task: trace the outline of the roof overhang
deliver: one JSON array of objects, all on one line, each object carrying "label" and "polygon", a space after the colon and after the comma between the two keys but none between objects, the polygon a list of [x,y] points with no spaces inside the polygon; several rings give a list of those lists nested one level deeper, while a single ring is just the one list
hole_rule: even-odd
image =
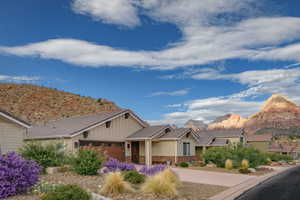
[{"label": "roof overhang", "polygon": [[19,119],[6,112],[2,111],[0,111],[0,116],[1,116],[21,126],[26,128],[30,128],[31,127],[30,124]]}]

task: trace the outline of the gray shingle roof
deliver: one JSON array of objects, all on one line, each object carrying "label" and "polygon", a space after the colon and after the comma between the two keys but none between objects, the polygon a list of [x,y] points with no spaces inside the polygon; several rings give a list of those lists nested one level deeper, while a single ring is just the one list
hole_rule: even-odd
[{"label": "gray shingle roof", "polygon": [[139,138],[143,139],[141,138],[149,138],[149,139],[155,136],[163,131],[167,128],[171,128],[170,127],[169,125],[159,125],[157,126],[151,126],[145,127],[145,128],[138,131],[127,137],[127,139],[131,139],[135,138],[139,139]]},{"label": "gray shingle roof", "polygon": [[2,110],[0,110],[0,114],[1,112],[3,116],[5,116],[9,117],[23,125],[27,127],[31,126],[30,125],[29,123],[17,117],[6,111]]},{"label": "gray shingle roof", "polygon": [[226,146],[224,145],[228,144],[228,139],[222,138],[215,138],[210,145],[211,146]]},{"label": "gray shingle roof", "polygon": [[196,133],[199,135],[210,135],[216,137],[239,137],[243,136],[243,130],[241,129],[234,129],[232,130],[215,130],[201,131]]},{"label": "gray shingle roof", "polygon": [[33,127],[29,129],[28,134],[28,139],[39,138],[50,138],[67,137],[71,137],[93,126],[104,122],[120,114],[128,112],[132,112],[129,110],[127,110],[123,109],[125,110],[120,110],[98,113],[99,114],[84,115],[77,117],[66,118],[59,120],[50,121],[44,124],[41,124]]},{"label": "gray shingle roof", "polygon": [[210,135],[201,135],[195,134],[197,139],[196,147],[197,146],[209,146],[212,142],[215,137]]},{"label": "gray shingle roof", "polygon": [[180,138],[185,134],[188,132],[189,132],[193,131],[189,128],[178,128],[176,129],[169,131],[171,132],[166,133],[159,137],[159,139],[176,139]]}]

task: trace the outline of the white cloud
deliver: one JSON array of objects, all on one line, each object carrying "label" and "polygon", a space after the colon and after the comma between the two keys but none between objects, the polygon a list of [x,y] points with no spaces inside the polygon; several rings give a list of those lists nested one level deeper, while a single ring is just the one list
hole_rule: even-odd
[{"label": "white cloud", "polygon": [[180,96],[187,95],[189,92],[190,88],[186,88],[184,89],[173,91],[163,91],[155,92],[149,95],[150,97],[157,96],[164,96],[162,95],[171,96]]},{"label": "white cloud", "polygon": [[165,107],[172,108],[178,108],[182,107],[182,104],[170,104]]},{"label": "white cloud", "polygon": [[[0,46],[0,53],[21,56],[37,56],[47,59],[57,59],[74,65],[96,67],[106,66],[139,67],[154,69],[173,69],[179,67],[202,65],[218,61],[237,58],[241,59],[260,60],[286,60],[299,61],[300,44],[292,44],[300,38],[300,18],[292,17],[265,17],[255,16],[255,8],[249,6],[260,1],[256,0],[205,0],[201,1],[187,0],[144,0],[140,1],[118,0],[109,1],[101,0],[78,0],[74,2],[74,9],[82,13],[87,13],[108,23],[115,23],[133,26],[139,23],[136,18],[138,12],[157,20],[176,24],[181,31],[183,36],[180,41],[169,45],[169,46],[160,50],[150,51],[132,51],[124,49],[119,49],[101,44],[96,44],[85,41],[70,39],[59,39],[49,40],[21,46],[7,47],[9,46]],[[242,15],[239,21],[232,20],[231,15],[237,16]],[[122,11],[128,7],[132,8],[132,11]],[[249,16],[244,16],[244,13],[254,13]],[[123,15],[135,20],[132,22]],[[114,17],[125,21],[119,22]],[[107,2],[108,6],[104,6]]]},{"label": "white cloud", "polygon": [[133,4],[132,0],[74,0],[72,6],[73,10],[77,13],[92,16],[96,20],[100,20],[105,23],[124,25],[129,27],[133,27],[140,24],[140,19],[139,21],[137,10]]},{"label": "white cloud", "polygon": [[12,76],[4,75],[0,75],[0,81],[3,82],[3,81],[6,82],[12,82],[19,83],[23,82],[27,83],[31,83],[41,80],[41,78],[40,77],[24,76]]},{"label": "white cloud", "polygon": [[[240,92],[226,96],[195,100],[183,103],[185,106],[183,111],[179,112],[176,111],[163,115],[161,120],[152,120],[148,121],[153,124],[166,123],[174,123],[182,126],[188,119],[195,119],[202,120],[206,122],[209,122],[220,116],[230,113],[240,114],[244,117],[248,117],[261,109],[263,102],[256,97],[265,97],[275,93],[280,94],[294,101],[298,104],[300,104],[300,87],[299,83],[300,79],[300,68],[286,69],[255,70],[238,73],[225,74],[224,71],[207,68],[203,68],[185,74],[184,78],[190,77],[199,80],[228,80],[237,82],[248,87],[249,88]],[[181,77],[178,75],[174,75],[175,78]]]}]

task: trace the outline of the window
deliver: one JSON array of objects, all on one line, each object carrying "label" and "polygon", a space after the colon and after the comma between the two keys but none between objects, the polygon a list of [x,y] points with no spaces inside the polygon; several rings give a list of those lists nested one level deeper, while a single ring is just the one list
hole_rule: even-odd
[{"label": "window", "polygon": [[183,145],[183,155],[186,156],[190,156],[190,143],[186,142],[184,142]]},{"label": "window", "polygon": [[105,125],[106,125],[106,128],[110,128],[111,124],[111,121],[107,121]]},{"label": "window", "polygon": [[128,119],[130,115],[129,113],[125,113],[125,119]]},{"label": "window", "polygon": [[79,143],[78,142],[74,142],[74,147],[75,149],[79,147]]},{"label": "window", "polygon": [[170,128],[166,128],[168,129],[165,129],[165,133],[167,133],[171,131]]},{"label": "window", "polygon": [[83,132],[83,138],[88,138],[89,133],[90,132],[87,131]]}]

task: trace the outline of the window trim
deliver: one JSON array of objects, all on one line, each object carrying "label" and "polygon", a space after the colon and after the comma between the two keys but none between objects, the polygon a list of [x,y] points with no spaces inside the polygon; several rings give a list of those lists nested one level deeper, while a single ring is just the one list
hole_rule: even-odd
[{"label": "window trim", "polygon": [[190,142],[183,142],[183,156],[191,156],[191,150],[190,152],[191,147]]}]

